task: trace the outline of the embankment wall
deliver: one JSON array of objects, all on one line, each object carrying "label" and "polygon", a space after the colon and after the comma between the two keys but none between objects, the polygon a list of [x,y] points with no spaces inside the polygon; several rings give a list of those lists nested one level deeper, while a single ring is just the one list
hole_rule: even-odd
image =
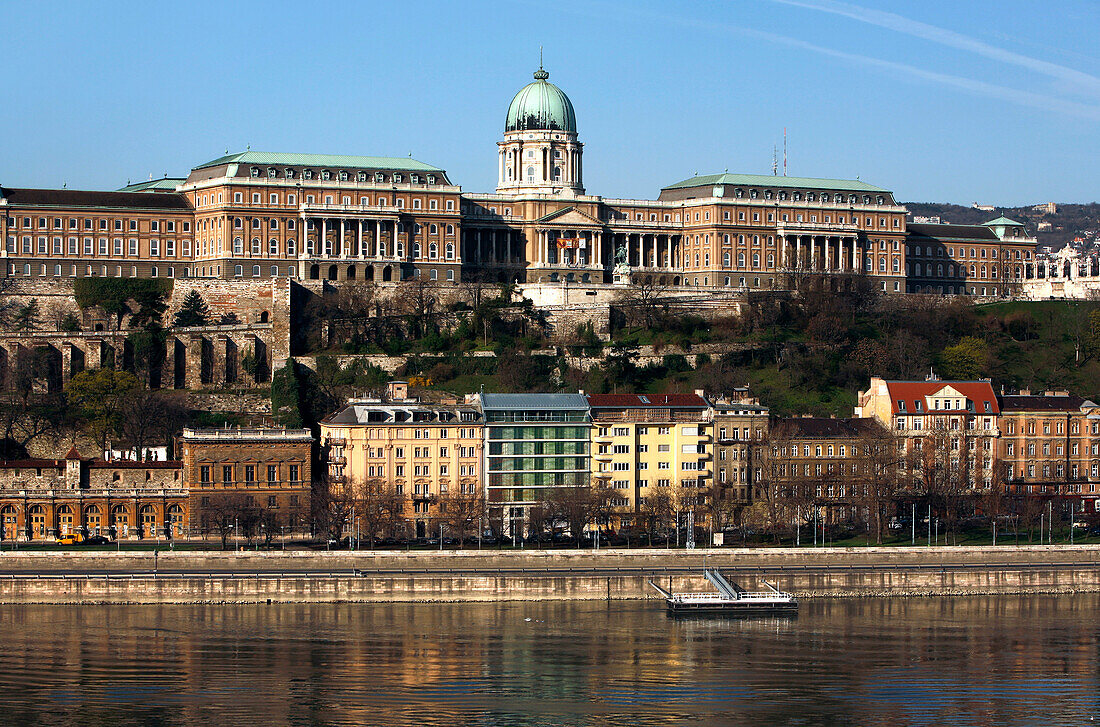
[{"label": "embankment wall", "polygon": [[1100,592],[1100,551],[1095,547],[1065,548],[1027,548],[854,549],[710,551],[574,551],[503,553],[468,551],[449,552],[273,553],[3,553],[0,565],[0,603],[84,604],[89,603],[211,603],[408,602],[656,599],[648,580],[679,592],[712,590],[699,573],[668,570],[717,566],[752,590],[764,578],[801,597],[861,597]]}]

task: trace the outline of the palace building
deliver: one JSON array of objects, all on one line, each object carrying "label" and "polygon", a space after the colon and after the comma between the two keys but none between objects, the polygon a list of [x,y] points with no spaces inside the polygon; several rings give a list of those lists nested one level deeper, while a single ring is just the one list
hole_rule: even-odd
[{"label": "palace building", "polygon": [[664,186],[654,200],[613,199],[587,193],[583,180],[583,149],[574,104],[541,67],[510,102],[497,152],[498,183],[494,193],[465,193],[442,168],[409,158],[244,151],[199,164],[185,177],[130,184],[115,192],[0,187],[1,276],[52,279],[92,276],[245,279],[278,278],[384,282],[418,279],[454,284],[465,278],[532,283],[614,284],[650,280],[660,285],[765,290],[796,288],[807,276],[832,280],[840,288],[859,275],[887,293],[923,292],[997,296],[1013,292],[1006,282],[1032,278],[1035,241],[1012,221],[996,220],[983,226],[907,225],[907,211],[888,190],[862,181],[727,173],[700,175]]}]

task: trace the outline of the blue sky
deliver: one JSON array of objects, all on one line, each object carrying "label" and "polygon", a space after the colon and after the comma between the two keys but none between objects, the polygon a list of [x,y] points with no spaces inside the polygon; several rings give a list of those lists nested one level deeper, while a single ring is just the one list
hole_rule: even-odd
[{"label": "blue sky", "polygon": [[508,102],[537,67],[540,44],[552,79],[573,99],[584,149],[587,191],[610,197],[654,197],[662,186],[700,172],[770,173],[774,147],[787,131],[790,175],[856,178],[895,190],[899,200],[1012,203],[1096,201],[1100,147],[1100,3],[1084,0],[1048,3],[1014,0],[925,0],[919,3],[819,0],[630,3],[605,0],[501,3],[470,2],[3,3],[6,49],[0,129],[0,184],[105,189],[154,176],[177,175],[230,149],[412,156],[446,168],[452,180],[468,191],[490,191],[495,184],[495,154]]}]

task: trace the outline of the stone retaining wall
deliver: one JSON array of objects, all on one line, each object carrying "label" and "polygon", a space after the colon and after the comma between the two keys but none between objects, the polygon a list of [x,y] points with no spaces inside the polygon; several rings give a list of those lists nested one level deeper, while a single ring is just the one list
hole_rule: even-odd
[{"label": "stone retaining wall", "polygon": [[[427,552],[327,552],[214,553],[186,552],[2,553],[0,571],[21,574],[0,576],[0,603],[155,603],[398,602],[657,599],[648,582],[653,577],[662,587],[680,592],[713,590],[699,574],[662,574],[662,568],[718,566],[748,589],[757,589],[759,579],[767,579],[800,597],[861,597],[1100,592],[1100,550],[1096,546],[1013,548],[916,548],[717,550],[672,553],[658,549],[633,551]],[[255,570],[308,569],[323,573],[353,568],[442,569],[455,567],[456,573],[423,574],[309,575],[250,572]],[[459,573],[458,569],[539,568],[635,568],[630,574],[497,573]],[[191,568],[239,575],[129,575],[134,571],[152,570],[155,562],[160,569]],[[64,570],[116,571],[113,575],[33,576],[36,571]],[[845,570],[844,565],[879,565],[875,570]],[[1013,567],[1020,563],[1038,564],[1028,568]]]}]

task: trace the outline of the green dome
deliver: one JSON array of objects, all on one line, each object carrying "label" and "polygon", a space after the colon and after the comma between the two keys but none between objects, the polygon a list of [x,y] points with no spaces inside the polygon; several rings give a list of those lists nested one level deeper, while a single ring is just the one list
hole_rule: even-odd
[{"label": "green dome", "polygon": [[556,86],[547,81],[549,74],[541,68],[534,73],[535,81],[525,86],[514,96],[508,109],[505,131],[530,130],[559,130],[573,133],[577,132],[574,108],[568,97]]}]

